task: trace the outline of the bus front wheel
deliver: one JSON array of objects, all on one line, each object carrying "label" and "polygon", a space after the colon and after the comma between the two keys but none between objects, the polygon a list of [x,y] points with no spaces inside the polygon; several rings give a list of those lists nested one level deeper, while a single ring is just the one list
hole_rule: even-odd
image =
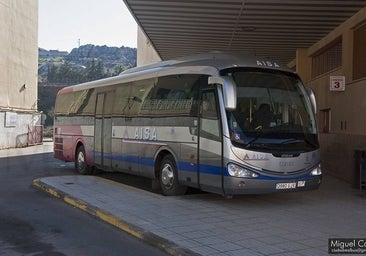
[{"label": "bus front wheel", "polygon": [[160,177],[159,177],[161,189],[162,189],[162,193],[167,196],[180,195],[186,194],[185,193],[188,187],[180,185],[178,181],[177,170],[175,162],[172,156],[170,155],[166,155],[162,160],[160,167]]},{"label": "bus front wheel", "polygon": [[79,146],[77,150],[75,162],[75,166],[76,170],[78,173],[83,175],[90,174],[90,169],[87,165],[86,158],[85,150],[83,146]]}]

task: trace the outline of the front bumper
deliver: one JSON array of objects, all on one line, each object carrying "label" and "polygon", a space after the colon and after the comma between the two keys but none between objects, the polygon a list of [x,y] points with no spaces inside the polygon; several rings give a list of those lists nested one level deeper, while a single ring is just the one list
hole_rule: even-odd
[{"label": "front bumper", "polygon": [[254,179],[242,178],[227,176],[224,177],[224,191],[226,195],[254,194],[274,193],[283,192],[290,192],[301,191],[314,190],[318,189],[321,183],[322,179],[322,174],[317,176],[311,176],[289,179],[290,178],[262,179]]}]

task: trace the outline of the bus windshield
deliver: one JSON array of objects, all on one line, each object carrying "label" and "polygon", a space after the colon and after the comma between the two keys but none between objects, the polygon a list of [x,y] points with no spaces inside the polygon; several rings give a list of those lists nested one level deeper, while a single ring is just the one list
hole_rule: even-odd
[{"label": "bus windshield", "polygon": [[310,100],[302,83],[296,75],[284,72],[258,69],[231,69],[223,72],[223,75],[231,76],[235,82],[237,87],[237,105],[236,109],[227,113],[232,142],[236,146],[252,150],[285,151],[291,151],[304,152],[313,150],[319,147],[315,119]]}]

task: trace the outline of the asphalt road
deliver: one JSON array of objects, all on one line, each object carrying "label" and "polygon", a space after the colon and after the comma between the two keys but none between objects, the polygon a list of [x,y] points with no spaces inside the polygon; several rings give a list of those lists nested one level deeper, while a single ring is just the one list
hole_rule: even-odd
[{"label": "asphalt road", "polygon": [[35,255],[39,256],[84,255],[90,256],[97,255],[125,255],[142,256],[167,255],[167,254],[109,225],[80,210],[52,197],[47,194],[32,187],[32,181],[36,178],[59,175],[70,175],[75,174],[72,164],[67,164],[53,158],[52,153],[42,153],[38,154],[0,158],[0,256]]}]

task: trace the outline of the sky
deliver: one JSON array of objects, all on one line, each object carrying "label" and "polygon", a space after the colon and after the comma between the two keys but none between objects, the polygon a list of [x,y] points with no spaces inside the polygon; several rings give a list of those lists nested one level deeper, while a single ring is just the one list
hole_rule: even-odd
[{"label": "sky", "polygon": [[39,15],[38,46],[47,50],[58,50],[71,52],[72,49],[78,47],[79,43],[82,45],[88,44],[114,46],[120,47],[123,46],[137,48],[137,24],[122,0],[39,0]]}]

